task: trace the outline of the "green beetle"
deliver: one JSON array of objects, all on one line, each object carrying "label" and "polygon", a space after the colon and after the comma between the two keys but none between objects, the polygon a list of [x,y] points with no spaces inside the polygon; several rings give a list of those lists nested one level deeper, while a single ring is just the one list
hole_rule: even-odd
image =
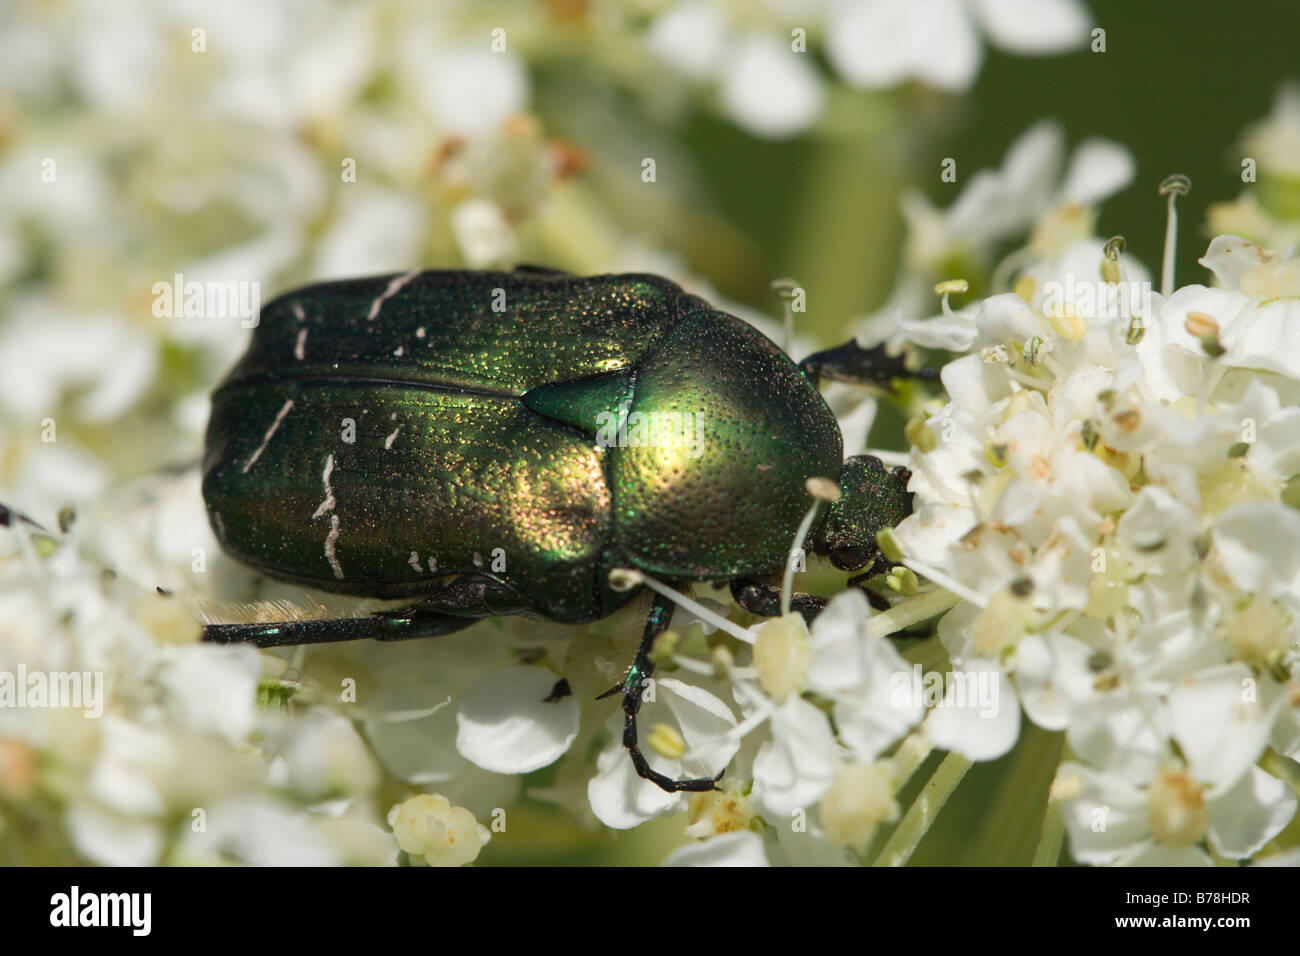
[{"label": "green beetle", "polygon": [[[312,285],[284,294],[265,306],[247,352],[213,394],[203,469],[203,493],[214,532],[229,555],[271,577],[340,593],[412,601],[408,607],[358,618],[206,626],[204,640],[273,646],[366,638],[389,640],[448,634],[486,616],[518,615],[575,625],[604,618],[636,593],[611,587],[610,572],[629,567],[671,582],[729,582],[740,605],[763,616],[778,613],[780,593],[767,582],[784,568],[796,530],[810,503],[804,482],[813,476],[838,477],[842,493],[813,526],[810,547],[847,571],[881,569],[875,534],[911,513],[906,473],[864,455],[844,460],[840,429],[815,384],[820,376],[885,383],[904,372],[901,360],[851,343],[796,363],[750,325],[655,275],[577,276],[533,267],[510,272],[425,271]],[[670,623],[673,605],[659,596],[649,612],[639,653],[624,682],[625,742],[639,773],[669,791],[712,789],[715,778],[673,780],[649,768],[637,745],[635,720],[653,641]],[[826,599],[798,594],[791,605],[811,620]]]}]

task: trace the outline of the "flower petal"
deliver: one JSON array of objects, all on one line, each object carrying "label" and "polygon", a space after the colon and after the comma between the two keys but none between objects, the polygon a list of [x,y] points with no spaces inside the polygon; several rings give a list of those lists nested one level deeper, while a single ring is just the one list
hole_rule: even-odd
[{"label": "flower petal", "polygon": [[825,98],[820,77],[803,54],[794,52],[789,45],[766,34],[754,34],[741,41],[725,73],[720,92],[722,103],[727,112],[737,123],[756,136],[772,139],[789,137],[808,127],[820,114]]},{"label": "flower petal", "polygon": [[1083,46],[1087,41],[1092,19],[1086,6],[1078,0],[972,0],[973,9],[994,45],[1009,52],[1025,55],[1044,55],[1057,54]]},{"label": "flower petal", "polygon": [[681,847],[671,853],[661,865],[671,867],[761,867],[770,866],[764,850],[762,837],[753,831],[739,831],[715,836],[703,841]]},{"label": "flower petal", "polygon": [[1086,205],[1093,205],[1121,191],[1132,182],[1136,172],[1136,162],[1130,150],[1115,141],[1091,137],[1079,144],[1072,155],[1060,193],[1061,201]]},{"label": "flower petal", "polygon": [[754,760],[754,797],[776,816],[788,818],[794,810],[810,808],[817,802],[833,782],[839,760],[839,750],[826,715],[814,705],[793,695],[774,711],[770,719],[773,739],[763,744]]},{"label": "flower petal", "polygon": [[457,713],[457,748],[463,756],[484,769],[500,773],[527,773],[552,763],[566,752],[577,735],[579,723],[579,705],[572,695],[553,702],[546,701],[556,683],[556,676],[545,668],[520,666],[508,668],[488,675],[476,683],[466,694]]},{"label": "flower petal", "polygon": [[1179,745],[1194,776],[1216,789],[1231,787],[1260,756],[1265,748],[1276,708],[1260,702],[1258,681],[1244,664],[1234,663],[1205,669],[1179,683],[1168,695],[1172,735]]},{"label": "flower petal", "polygon": [[1149,836],[1145,795],[1121,779],[1101,773],[1077,763],[1066,763],[1059,768],[1054,785],[1072,794],[1065,806],[1064,817],[1070,841],[1071,854],[1078,862],[1094,864],[1113,863],[1127,853],[1141,850]]},{"label": "flower petal", "polygon": [[833,66],[849,83],[863,87],[893,86],[913,77],[938,88],[960,91],[971,87],[984,55],[966,9],[956,0],[910,0],[906,4],[889,0],[847,0],[836,5],[829,14],[826,32],[827,54]]},{"label": "flower petal", "polygon": [[1231,789],[1211,801],[1209,837],[1218,853],[1230,858],[1241,859],[1254,854],[1287,825],[1296,813],[1297,797],[1282,781],[1257,767],[1251,767]]},{"label": "flower petal", "polygon": [[931,710],[925,724],[925,732],[938,749],[955,751],[975,761],[992,760],[1010,751],[1018,738],[1020,726],[1020,705],[1006,673],[992,661],[974,658],[953,669],[947,682],[944,699]]}]

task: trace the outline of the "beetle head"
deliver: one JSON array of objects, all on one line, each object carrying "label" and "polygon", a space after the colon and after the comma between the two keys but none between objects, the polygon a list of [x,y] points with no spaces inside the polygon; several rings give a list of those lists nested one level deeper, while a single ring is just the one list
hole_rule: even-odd
[{"label": "beetle head", "polygon": [[879,459],[866,455],[850,457],[844,462],[839,478],[840,498],[828,506],[824,517],[811,540],[814,553],[827,556],[837,568],[848,571],[857,571],[874,563],[879,554],[876,538],[877,531],[895,526],[912,512],[911,495],[906,489],[911,473],[901,466],[888,471]]}]

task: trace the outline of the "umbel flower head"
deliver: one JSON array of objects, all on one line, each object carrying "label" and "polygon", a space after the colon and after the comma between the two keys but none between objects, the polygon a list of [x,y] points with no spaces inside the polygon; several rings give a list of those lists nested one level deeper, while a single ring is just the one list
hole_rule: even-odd
[{"label": "umbel flower head", "polygon": [[[696,589],[654,650],[659,677],[645,692],[642,743],[655,770],[674,776],[723,775],[720,792],[669,795],[634,774],[621,744],[622,716],[598,695],[622,678],[644,607],[582,632],[505,619],[429,642],[321,647],[277,655],[197,644],[199,624],[172,591],[201,586],[200,601],[250,595],[253,580],[219,564],[193,469],[106,494],[150,449],[103,438],[129,412],[155,408],[150,450],[196,446],[215,367],[228,366],[242,342],[211,323],[140,324],[135,297],[176,261],[196,275],[266,280],[409,268],[435,246],[469,268],[513,261],[539,230],[580,262],[602,262],[607,236],[665,273],[674,261],[639,248],[592,200],[555,204],[575,157],[529,117],[526,53],[476,49],[426,8],[320,4],[305,20],[242,0],[212,7],[209,89],[174,57],[174,9],[70,20],[68,43],[56,43],[6,9],[0,19],[27,53],[0,61],[24,117],[0,159],[0,281],[13,306],[0,334],[0,419],[7,503],[52,517],[67,500],[102,501],[41,530],[8,513],[0,535],[0,668],[98,674],[86,710],[0,707],[0,856],[30,863],[466,865],[515,838],[503,820],[524,797],[565,810],[583,826],[627,829],[675,813],[686,844],[667,858],[678,865],[907,862],[972,763],[1007,755],[1033,726],[1056,736],[1064,750],[1047,805],[1016,810],[1042,837],[1037,854],[1096,864],[1275,860],[1294,847],[1294,761],[1300,753],[1297,617],[1300,612],[1300,400],[1294,190],[1295,93],[1248,135],[1268,188],[1231,209],[1202,258],[1213,280],[1158,289],[1121,243],[1094,234],[1096,205],[1131,182],[1137,164],[1121,145],[1092,139],[1067,152],[1061,127],[1038,123],[1011,145],[1000,168],[975,175],[946,210],[909,196],[903,265],[889,304],[861,326],[862,343],[931,351],[939,385],[899,389],[909,447],[869,452],[910,469],[916,513],[879,541],[890,570],[836,596],[811,627],[796,613],[756,623],[733,609],[724,590]],[[857,0],[815,6],[811,42],[851,86],[969,87],[985,43],[1016,53],[1048,53],[1084,44],[1090,19],[1078,0]],[[779,137],[808,128],[829,101],[819,62],[793,52],[781,17],[696,2],[663,5],[640,42],[685,74],[715,84],[722,110],[754,134]],[[59,190],[27,189],[44,138],[62,143]],[[836,404],[847,444],[865,446],[876,400]],[[26,424],[60,408],[58,443],[43,444]],[[341,181],[334,164],[355,143],[366,177]],[[175,135],[161,141],[136,115],[164,116]],[[339,64],[324,86],[312,62]],[[925,800],[908,800],[925,771]]]},{"label": "umbel flower head", "polygon": [[[1300,755],[1300,519],[1288,493],[1300,468],[1300,371],[1291,367],[1295,260],[1229,235],[1214,238],[1203,261],[1222,286],[1187,286],[1160,294],[1121,243],[1086,236],[1018,256],[1007,277],[1014,286],[952,312],[945,300],[939,315],[902,322],[898,337],[954,353],[939,374],[947,396],[929,401],[909,428],[915,513],[881,540],[896,568],[881,582],[891,609],[874,613],[858,590],[837,596],[810,628],[792,614],[743,629],[680,594],[681,604],[718,630],[712,645],[674,643],[664,657],[695,682],[665,678],[651,746],[663,772],[702,774],[728,762],[729,794],[709,804],[662,792],[630,773],[612,733],[587,793],[594,813],[612,827],[690,806],[693,834],[712,847],[682,850],[673,862],[825,862],[858,859],[874,846],[885,863],[905,861],[925,831],[924,813],[903,812],[896,795],[931,750],[948,751],[931,784],[949,794],[971,762],[1002,757],[1017,743],[1026,721],[1064,737],[1066,754],[1044,813],[1042,857],[1055,860],[1065,830],[1075,859],[1092,863],[1181,863],[1249,859],[1264,851],[1295,815],[1297,797],[1280,765]],[[935,616],[949,671],[941,679],[907,663],[886,635]]]}]

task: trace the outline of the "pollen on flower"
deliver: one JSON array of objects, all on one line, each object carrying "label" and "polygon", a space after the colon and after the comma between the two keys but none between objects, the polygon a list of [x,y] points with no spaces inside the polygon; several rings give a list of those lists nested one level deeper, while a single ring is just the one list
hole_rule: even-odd
[{"label": "pollen on flower", "polygon": [[806,683],[811,654],[811,647],[806,625],[799,614],[790,614],[764,622],[757,630],[753,650],[753,661],[759,672],[759,680],[761,688],[777,701],[785,700],[791,693],[798,693]]},{"label": "pollen on flower", "polygon": [[710,791],[694,794],[689,801],[687,810],[690,823],[684,831],[687,835],[699,838],[705,838],[726,832],[734,832],[748,829],[753,821],[754,814],[749,797],[731,789],[724,791]]},{"label": "pollen on flower", "polygon": [[1205,836],[1209,823],[1209,814],[1206,804],[1204,788],[1183,769],[1162,771],[1152,782],[1147,794],[1148,824],[1155,839],[1160,843],[1171,846],[1189,846],[1200,842]]},{"label": "pollen on flower", "polygon": [[1187,332],[1191,335],[1199,339],[1209,336],[1217,336],[1221,330],[1218,322],[1208,313],[1197,311],[1189,311],[1184,324]]},{"label": "pollen on flower", "polygon": [[465,808],[451,805],[450,801],[438,794],[419,794],[393,807],[387,817],[398,846],[412,856],[422,858],[431,866],[460,866],[474,861],[490,837],[488,829],[478,824],[473,814]]},{"label": "pollen on flower", "polygon": [[869,847],[880,825],[897,820],[899,812],[890,775],[878,764],[857,763],[845,766],[819,804],[820,819],[828,837],[835,842],[862,852]]}]

